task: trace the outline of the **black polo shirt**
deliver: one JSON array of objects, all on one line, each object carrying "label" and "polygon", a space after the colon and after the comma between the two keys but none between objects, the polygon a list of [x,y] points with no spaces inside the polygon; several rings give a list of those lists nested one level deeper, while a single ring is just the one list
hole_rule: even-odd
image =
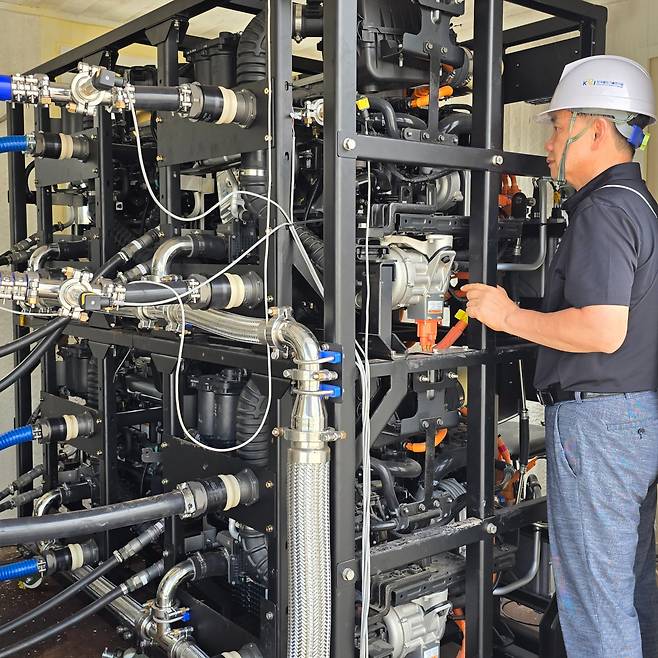
[{"label": "black polo shirt", "polygon": [[[555,384],[566,390],[600,392],[631,392],[658,389],[658,220],[652,209],[658,214],[658,206],[646,187],[638,163],[626,163],[611,167],[582,188],[564,204],[570,222],[549,268],[547,289],[543,307],[544,312],[598,305],[619,305],[629,307],[628,333],[623,344],[614,354],[596,353],[576,354],[540,347],[535,378],[535,387],[541,390]],[[635,192],[617,187],[603,187],[612,185],[632,188]],[[640,193],[650,205],[645,202],[636,192]]]}]

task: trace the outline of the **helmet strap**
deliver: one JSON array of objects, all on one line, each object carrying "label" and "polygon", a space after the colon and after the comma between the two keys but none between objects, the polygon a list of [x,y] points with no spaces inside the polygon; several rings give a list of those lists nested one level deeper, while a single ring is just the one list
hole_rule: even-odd
[{"label": "helmet strap", "polygon": [[570,146],[572,144],[578,140],[588,131],[592,124],[587,125],[575,135],[571,135],[575,125],[579,113],[572,110],[569,128],[569,136],[565,144],[562,154],[556,181],[560,187],[564,187],[567,183],[566,178],[566,163],[567,153]]}]

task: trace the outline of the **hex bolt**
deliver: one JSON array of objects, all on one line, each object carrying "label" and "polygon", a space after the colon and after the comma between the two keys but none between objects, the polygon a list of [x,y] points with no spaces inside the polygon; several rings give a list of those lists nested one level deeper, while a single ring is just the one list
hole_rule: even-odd
[{"label": "hex bolt", "polygon": [[419,511],[423,512],[427,509],[426,508],[425,504],[421,503],[418,506]]},{"label": "hex bolt", "polygon": [[326,351],[330,350],[331,347],[330,344],[326,343],[322,343],[321,346],[320,346],[322,350]]},{"label": "hex bolt", "polygon": [[266,618],[266,620],[271,621],[274,619],[274,613],[270,611],[268,611],[265,616]]},{"label": "hex bolt", "polygon": [[274,532],[274,526],[270,524],[269,524],[265,527],[265,531],[270,534]]},{"label": "hex bolt", "polygon": [[502,155],[494,155],[492,158],[492,162],[493,164],[498,166],[503,165],[504,161],[504,159]]},{"label": "hex bolt", "polygon": [[162,448],[160,449],[164,449],[168,447],[168,443],[167,442],[163,442],[160,447]]},{"label": "hex bolt", "polygon": [[101,456],[103,455],[103,451],[101,450],[99,450],[96,452],[96,456],[100,457]]},{"label": "hex bolt", "polygon": [[419,381],[425,383],[429,382],[430,380],[430,379],[429,375],[420,375],[419,377]]},{"label": "hex bolt", "polygon": [[274,487],[274,485],[273,481],[269,480],[265,482],[265,487],[266,489],[270,489]]},{"label": "hex bolt", "polygon": [[433,503],[433,507],[435,508],[439,508],[440,506],[440,501],[438,500],[434,500]]},{"label": "hex bolt", "polygon": [[442,47],[441,49],[441,53],[443,54],[447,54],[448,52],[448,48],[446,47]]},{"label": "hex bolt", "polygon": [[426,51],[430,51],[433,49],[433,45],[431,42],[427,41],[426,43],[425,41],[424,47]]},{"label": "hex bolt", "polygon": [[161,481],[162,486],[163,485],[167,485],[169,484],[169,480],[167,478],[163,478]]},{"label": "hex bolt", "polygon": [[447,374],[447,378],[455,380],[459,377],[458,373],[451,371],[450,370]]},{"label": "hex bolt", "polygon": [[429,422],[425,420],[426,421],[422,421],[421,426],[424,429],[428,429],[429,427]]},{"label": "hex bolt", "polygon": [[342,575],[343,580],[350,582],[354,580],[356,575],[353,569],[348,567],[343,570]]},{"label": "hex bolt", "polygon": [[280,436],[284,433],[283,432],[282,428],[278,427],[276,427],[272,429],[272,435],[276,437]]},{"label": "hex bolt", "polygon": [[492,535],[496,534],[497,530],[497,526],[493,523],[489,522],[484,527],[485,532],[488,534]]},{"label": "hex bolt", "polygon": [[355,149],[356,147],[356,142],[354,138],[345,138],[343,141],[343,148],[347,151],[351,151]]}]

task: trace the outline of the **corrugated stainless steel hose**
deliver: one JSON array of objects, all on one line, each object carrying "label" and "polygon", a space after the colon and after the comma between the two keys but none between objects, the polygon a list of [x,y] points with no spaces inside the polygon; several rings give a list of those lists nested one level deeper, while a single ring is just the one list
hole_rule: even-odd
[{"label": "corrugated stainless steel hose", "polygon": [[289,590],[288,658],[329,658],[331,627],[327,620],[331,618],[331,583],[329,523],[329,464],[328,459],[323,463],[290,463],[288,469],[288,540],[290,565]]}]

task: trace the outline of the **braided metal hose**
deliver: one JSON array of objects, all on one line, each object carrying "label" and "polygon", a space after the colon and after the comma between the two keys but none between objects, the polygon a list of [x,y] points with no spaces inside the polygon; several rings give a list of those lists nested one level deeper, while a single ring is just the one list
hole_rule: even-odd
[{"label": "braided metal hose", "polygon": [[288,469],[288,507],[289,587],[288,658],[329,658],[331,627],[331,577],[329,523],[329,460],[322,463],[290,463]]}]

